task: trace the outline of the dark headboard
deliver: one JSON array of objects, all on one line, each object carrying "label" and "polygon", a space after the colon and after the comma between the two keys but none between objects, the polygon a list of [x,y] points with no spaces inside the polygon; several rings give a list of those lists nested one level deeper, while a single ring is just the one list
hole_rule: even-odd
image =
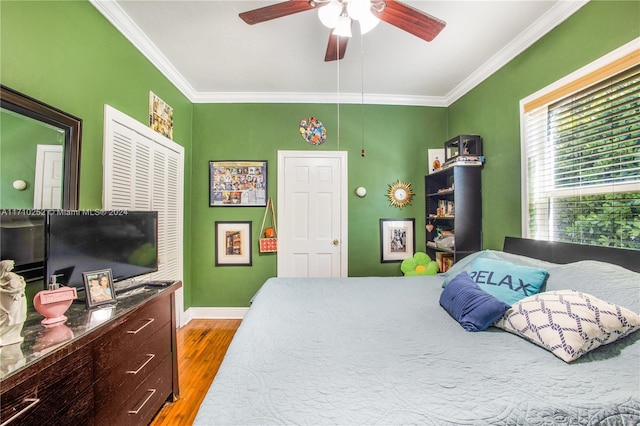
[{"label": "dark headboard", "polygon": [[636,272],[640,272],[640,251],[636,250],[618,248],[584,245],[569,243],[544,241],[511,237],[505,237],[503,250],[506,252],[530,257],[546,261],[562,264],[584,260],[595,260],[615,264]]}]

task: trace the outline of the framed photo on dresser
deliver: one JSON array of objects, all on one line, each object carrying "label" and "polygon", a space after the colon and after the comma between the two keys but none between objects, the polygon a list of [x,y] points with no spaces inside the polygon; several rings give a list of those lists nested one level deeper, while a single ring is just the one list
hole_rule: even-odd
[{"label": "framed photo on dresser", "polygon": [[83,273],[83,278],[86,296],[86,303],[89,308],[103,304],[116,303],[116,298],[113,283],[112,273],[111,269],[105,269],[103,270],[98,270]]}]

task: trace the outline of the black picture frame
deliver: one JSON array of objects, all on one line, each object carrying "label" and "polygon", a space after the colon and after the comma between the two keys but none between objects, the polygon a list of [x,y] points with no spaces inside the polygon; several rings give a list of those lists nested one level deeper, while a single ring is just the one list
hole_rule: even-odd
[{"label": "black picture frame", "polygon": [[209,207],[265,207],[267,202],[268,187],[267,176],[268,161],[264,160],[210,160],[209,165],[209,192],[210,196]]},{"label": "black picture frame", "polygon": [[117,302],[113,284],[112,269],[105,269],[86,272],[83,272],[83,278],[85,289],[87,307],[89,308],[100,305],[107,304],[113,304]]},{"label": "black picture frame", "polygon": [[215,266],[252,266],[252,221],[215,221]]},{"label": "black picture frame", "polygon": [[398,219],[384,218],[380,220],[380,243],[381,263],[386,263],[401,262],[406,258],[415,255],[415,218],[408,218]]}]

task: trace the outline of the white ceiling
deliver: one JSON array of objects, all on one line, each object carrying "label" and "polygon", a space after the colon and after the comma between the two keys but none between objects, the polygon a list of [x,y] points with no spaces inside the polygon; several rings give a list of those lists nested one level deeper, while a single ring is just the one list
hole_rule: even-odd
[{"label": "white ceiling", "polygon": [[442,106],[448,106],[583,6],[588,0],[456,1],[405,1],[411,6],[445,21],[447,25],[432,42],[426,42],[384,22],[362,37],[355,28],[343,61],[323,62],[330,30],[321,25],[315,9],[250,26],[238,17],[239,13],[279,2],[275,1],[210,0],[206,1],[128,0],[90,0],[94,6],[146,56],[193,102],[244,102],[367,103]]}]

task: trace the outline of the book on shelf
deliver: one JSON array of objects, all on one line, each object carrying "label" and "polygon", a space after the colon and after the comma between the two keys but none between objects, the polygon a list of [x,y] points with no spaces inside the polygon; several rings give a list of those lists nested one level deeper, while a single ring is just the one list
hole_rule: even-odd
[{"label": "book on shelf", "polygon": [[438,206],[436,212],[436,216],[441,217],[453,217],[454,215],[454,202],[451,200],[447,200],[441,199],[439,200],[438,201]]},{"label": "book on shelf", "polygon": [[461,165],[464,166],[480,166],[484,164],[485,160],[485,156],[457,156],[452,158],[443,164],[440,168],[445,169],[449,167]]},{"label": "book on shelf", "polygon": [[447,271],[453,264],[453,254],[451,253],[440,252],[436,252],[436,261],[439,267],[440,272],[442,273]]}]

